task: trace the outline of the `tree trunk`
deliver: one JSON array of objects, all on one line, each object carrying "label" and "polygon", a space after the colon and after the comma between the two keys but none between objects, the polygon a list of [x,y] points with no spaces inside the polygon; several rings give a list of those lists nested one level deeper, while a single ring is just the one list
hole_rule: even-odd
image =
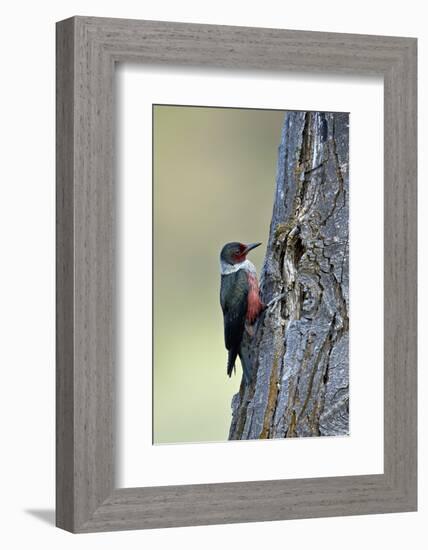
[{"label": "tree trunk", "polygon": [[262,299],[266,305],[273,301],[256,322],[254,336],[244,335],[243,348],[253,370],[252,383],[247,388],[242,382],[239,393],[232,399],[232,420],[229,439],[250,439],[345,435],[349,433],[349,387],[348,342],[349,273],[348,230],[349,196],[348,155],[349,144],[348,113],[290,112],[285,115],[279,152],[276,188],[269,240],[260,282]]}]

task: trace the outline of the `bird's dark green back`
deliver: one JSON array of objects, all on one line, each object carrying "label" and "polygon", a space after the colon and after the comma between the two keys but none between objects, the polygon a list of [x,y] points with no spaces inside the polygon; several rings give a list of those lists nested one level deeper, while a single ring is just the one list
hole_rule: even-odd
[{"label": "bird's dark green back", "polygon": [[233,273],[221,276],[220,301],[224,317],[224,332],[226,349],[230,350],[236,346],[239,347],[243,334],[248,304],[248,297],[249,287],[247,275],[243,268]]}]

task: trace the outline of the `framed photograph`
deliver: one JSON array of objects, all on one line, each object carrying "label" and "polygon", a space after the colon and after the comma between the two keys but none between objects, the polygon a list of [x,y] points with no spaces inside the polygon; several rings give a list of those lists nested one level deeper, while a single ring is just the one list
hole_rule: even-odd
[{"label": "framed photograph", "polygon": [[417,508],[416,247],[416,39],[407,38],[79,17],[57,23],[57,525],[73,533],[412,511]]}]

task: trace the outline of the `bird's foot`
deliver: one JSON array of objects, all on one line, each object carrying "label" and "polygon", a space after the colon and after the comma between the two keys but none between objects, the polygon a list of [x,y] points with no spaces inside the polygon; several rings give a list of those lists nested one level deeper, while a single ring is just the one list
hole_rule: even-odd
[{"label": "bird's foot", "polygon": [[282,294],[276,296],[265,305],[265,309],[268,309],[275,305],[276,303],[286,296],[286,293],[282,293]]},{"label": "bird's foot", "polygon": [[250,323],[245,323],[245,329],[247,333],[250,337],[253,337],[255,333],[255,329],[254,326],[249,324]]}]

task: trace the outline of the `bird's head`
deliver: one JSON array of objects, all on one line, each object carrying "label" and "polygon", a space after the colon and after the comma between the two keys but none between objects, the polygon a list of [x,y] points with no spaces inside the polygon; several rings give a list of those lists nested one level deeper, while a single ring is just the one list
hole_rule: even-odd
[{"label": "bird's head", "polygon": [[232,265],[240,263],[245,261],[248,253],[255,248],[263,243],[257,242],[258,243],[245,244],[237,242],[231,242],[224,245],[222,249],[220,254],[220,258],[221,262]]}]

